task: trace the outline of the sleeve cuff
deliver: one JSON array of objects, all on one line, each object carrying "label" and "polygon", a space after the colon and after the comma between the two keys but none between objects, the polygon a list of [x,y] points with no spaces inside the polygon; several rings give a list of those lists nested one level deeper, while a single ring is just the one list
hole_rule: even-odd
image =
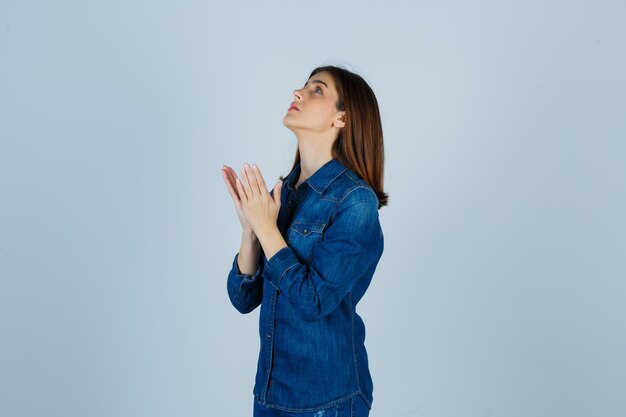
[{"label": "sleeve cuff", "polygon": [[265,262],[263,277],[269,281],[274,287],[280,291],[280,282],[290,268],[301,265],[300,261],[289,246],[285,246],[273,255],[270,259]]},{"label": "sleeve cuff", "polygon": [[260,261],[258,267],[256,271],[252,276],[245,274],[241,273],[238,266],[237,260],[239,253],[237,253],[234,258],[233,262],[233,266],[232,266],[236,276],[242,280],[242,285],[245,285],[247,283],[251,283],[255,282],[257,278],[261,275],[261,271],[263,270],[263,265]]}]

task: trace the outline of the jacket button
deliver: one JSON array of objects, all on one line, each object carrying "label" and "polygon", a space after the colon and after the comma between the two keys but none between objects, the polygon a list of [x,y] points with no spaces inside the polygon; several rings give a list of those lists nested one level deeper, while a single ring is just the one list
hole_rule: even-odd
[{"label": "jacket button", "polygon": [[269,334],[266,335],[267,339],[271,339],[271,335]]},{"label": "jacket button", "polygon": [[308,229],[304,229],[304,233],[307,233],[308,231]]}]

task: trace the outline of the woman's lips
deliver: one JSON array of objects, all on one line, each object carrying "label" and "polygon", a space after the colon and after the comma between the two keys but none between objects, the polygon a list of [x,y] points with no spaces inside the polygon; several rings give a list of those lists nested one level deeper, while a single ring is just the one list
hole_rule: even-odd
[{"label": "woman's lips", "polygon": [[293,110],[298,111],[300,110],[295,107],[291,107],[287,110],[289,111]]}]

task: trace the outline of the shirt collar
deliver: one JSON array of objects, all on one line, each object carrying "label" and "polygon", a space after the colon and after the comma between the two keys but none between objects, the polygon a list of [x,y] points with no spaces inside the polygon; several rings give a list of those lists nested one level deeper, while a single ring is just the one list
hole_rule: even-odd
[{"label": "shirt collar", "polygon": [[[322,194],[331,183],[334,180],[348,168],[340,163],[337,159],[333,158],[315,171],[310,177],[305,180],[312,189],[320,194]],[[300,175],[300,162],[292,169],[287,178],[287,187],[292,190],[296,190],[294,187],[298,180]]]}]

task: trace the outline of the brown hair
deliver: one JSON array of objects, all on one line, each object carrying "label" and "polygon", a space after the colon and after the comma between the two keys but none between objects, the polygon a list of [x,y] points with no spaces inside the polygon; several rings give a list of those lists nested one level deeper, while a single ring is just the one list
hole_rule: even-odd
[{"label": "brown hair", "polygon": [[[377,195],[379,200],[378,209],[388,204],[388,194],[383,191],[384,163],[384,151],[382,125],[377,100],[372,90],[362,77],[341,67],[328,65],[315,68],[310,74],[309,78],[315,74],[324,71],[329,73],[334,80],[338,94],[338,99],[336,105],[337,110],[345,112],[345,126],[339,130],[339,134],[333,144],[331,151],[332,156],[345,166],[349,168],[370,185]],[[300,162],[300,152],[297,148],[292,169]],[[281,180],[286,179],[282,175]]]}]

